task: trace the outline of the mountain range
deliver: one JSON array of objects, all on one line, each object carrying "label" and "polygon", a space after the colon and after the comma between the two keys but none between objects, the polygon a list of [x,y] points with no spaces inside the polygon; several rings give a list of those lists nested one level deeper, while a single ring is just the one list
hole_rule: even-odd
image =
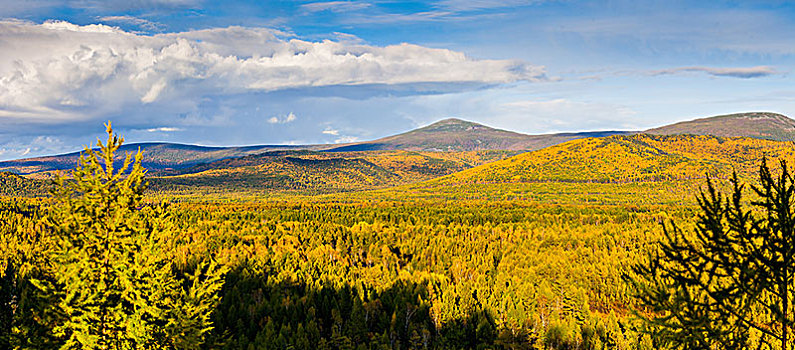
[{"label": "mountain range", "polygon": [[452,118],[448,118],[408,132],[371,141],[349,144],[328,149],[333,152],[344,151],[398,150],[417,151],[465,151],[498,150],[531,151],[572,140],[581,138],[606,136],[630,133],[625,131],[605,131],[530,135],[493,128],[473,122]]},{"label": "mountain range", "polygon": [[[673,124],[644,131],[615,131],[530,135],[498,129],[459,119],[446,119],[412,131],[371,141],[339,145],[310,145],[298,146],[270,145],[239,147],[210,147],[163,143],[145,143],[124,145],[120,151],[144,151],[143,165],[149,170],[153,190],[171,192],[248,190],[260,193],[271,191],[294,191],[311,194],[374,189],[429,181],[430,187],[444,184],[544,181],[573,182],[620,182],[672,180],[703,177],[705,173],[725,173],[732,169],[741,169],[744,174],[757,165],[763,154],[790,159],[792,146],[788,141],[795,139],[795,121],[779,114],[756,112],[717,116]],[[3,181],[18,187],[24,180],[48,178],[56,172],[75,168],[80,152],[64,155],[0,162],[0,170],[25,177],[5,175]]]},{"label": "mountain range", "polygon": [[[460,152],[496,150],[519,151],[531,151],[579,138],[598,137],[630,133],[625,131],[607,131],[529,135],[493,128],[472,122],[451,118],[411,131],[371,141],[346,144],[296,145],[267,145],[236,147],[213,147],[168,143],[136,143],[124,145],[120,150],[119,159],[123,157],[124,152],[135,152],[139,149],[144,152],[143,166],[155,173],[163,172],[167,173],[220,160],[240,157],[272,151],[303,150],[339,153],[344,152],[395,150],[410,151],[456,151]],[[7,171],[24,175],[38,174],[43,176],[53,171],[73,169],[79,160],[80,151],[67,154],[0,162],[0,171]]]},{"label": "mountain range", "polygon": [[651,129],[645,131],[643,133],[663,135],[686,134],[719,136],[724,137],[749,137],[780,141],[795,141],[795,121],[781,114],[765,112],[752,112],[750,113],[741,113],[717,116],[686,121]]}]

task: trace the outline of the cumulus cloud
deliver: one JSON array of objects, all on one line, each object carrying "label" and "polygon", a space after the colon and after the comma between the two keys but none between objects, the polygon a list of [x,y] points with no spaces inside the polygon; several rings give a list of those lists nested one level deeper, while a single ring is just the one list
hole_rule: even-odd
[{"label": "cumulus cloud", "polygon": [[713,76],[741,78],[747,79],[752,78],[764,77],[777,74],[781,74],[777,70],[772,67],[766,66],[744,67],[722,68],[698,66],[693,66],[689,67],[682,67],[653,71],[650,73],[653,75],[665,75],[692,72],[699,72],[708,74]]},{"label": "cumulus cloud", "polygon": [[332,142],[336,144],[349,143],[357,142],[361,139],[355,136],[349,135],[341,135],[340,130],[335,129],[328,126],[320,132],[324,135],[334,136],[335,137]]},{"label": "cumulus cloud", "polygon": [[513,60],[474,60],[460,52],[405,44],[382,47],[335,41],[312,42],[287,37],[284,33],[264,28],[231,27],[152,35],[142,35],[102,24],[80,26],[59,20],[39,24],[17,21],[1,21],[0,27],[0,88],[0,118],[13,117],[43,121],[84,119],[112,114],[137,106],[200,99],[205,97],[306,88],[379,85],[388,86],[419,84],[494,84],[518,81],[545,80],[545,68]]},{"label": "cumulus cloud", "polygon": [[293,122],[297,119],[296,115],[292,112],[291,111],[288,115],[281,117],[274,116],[268,119],[268,123],[273,124],[284,124]]}]

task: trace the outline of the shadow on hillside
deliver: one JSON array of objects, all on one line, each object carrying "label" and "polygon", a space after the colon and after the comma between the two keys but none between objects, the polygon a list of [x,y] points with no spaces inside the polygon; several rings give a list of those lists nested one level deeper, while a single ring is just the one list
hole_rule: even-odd
[{"label": "shadow on hillside", "polygon": [[359,286],[353,288],[349,283],[337,288],[324,284],[308,285],[304,283],[273,283],[268,274],[250,267],[230,271],[227,275],[221,301],[214,315],[215,328],[212,343],[221,348],[232,349],[312,349],[353,349],[496,348],[497,330],[494,320],[487,312],[480,310],[436,328],[426,284],[404,283],[400,282],[381,292]]}]

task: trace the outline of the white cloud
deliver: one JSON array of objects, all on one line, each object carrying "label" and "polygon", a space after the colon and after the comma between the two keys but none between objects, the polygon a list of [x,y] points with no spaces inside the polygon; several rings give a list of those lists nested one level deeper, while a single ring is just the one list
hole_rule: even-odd
[{"label": "white cloud", "polygon": [[160,127],[156,128],[151,128],[145,130],[148,132],[170,132],[181,131],[184,129],[173,127]]},{"label": "white cloud", "polygon": [[343,136],[339,138],[333,141],[337,144],[344,143],[350,143],[355,142],[359,140],[357,137],[351,136]]},{"label": "white cloud", "polygon": [[6,160],[22,158],[26,156],[35,156],[43,154],[53,154],[62,153],[79,150],[81,147],[74,147],[72,148],[66,147],[65,141],[57,137],[41,135],[40,136],[18,137],[12,137],[9,139],[3,138],[3,142],[0,145],[0,159]]},{"label": "white cloud", "polygon": [[291,111],[288,115],[281,117],[274,116],[268,119],[267,122],[271,124],[284,124],[293,122],[297,119],[296,115],[292,112]]},{"label": "white cloud", "polygon": [[101,24],[83,26],[57,21],[40,24],[12,20],[0,22],[0,112],[0,117],[12,116],[43,121],[53,120],[86,119],[116,114],[135,106],[156,103],[183,103],[188,100],[200,101],[203,97],[292,89],[336,86],[476,83],[485,84],[545,80],[545,68],[513,60],[474,60],[460,52],[405,44],[382,47],[331,41],[314,42],[285,38],[284,33],[268,29],[232,27],[153,35],[141,35]]},{"label": "white cloud", "polygon": [[339,135],[339,131],[334,129],[327,129],[322,131],[323,134],[332,135]]}]

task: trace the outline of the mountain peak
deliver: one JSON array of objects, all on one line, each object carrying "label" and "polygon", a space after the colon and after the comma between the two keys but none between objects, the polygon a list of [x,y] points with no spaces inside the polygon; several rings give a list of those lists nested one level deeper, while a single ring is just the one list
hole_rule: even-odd
[{"label": "mountain peak", "polygon": [[795,141],[795,121],[781,114],[768,112],[747,112],[702,118],[673,124],[647,130],[646,133],[653,134],[684,134],[707,135],[726,137],[750,137],[782,141]]},{"label": "mountain peak", "polygon": [[721,115],[712,117],[697,119],[695,120],[726,119],[738,119],[754,121],[760,122],[761,121],[769,121],[784,122],[790,124],[795,124],[795,120],[793,120],[786,116],[778,113],[766,112],[747,112],[745,113],[738,113],[725,115]]},{"label": "mountain peak", "polygon": [[462,131],[482,129],[492,129],[485,126],[477,123],[456,118],[446,118],[448,119],[443,119],[424,127],[418,129],[415,131],[434,132],[449,132]]}]

